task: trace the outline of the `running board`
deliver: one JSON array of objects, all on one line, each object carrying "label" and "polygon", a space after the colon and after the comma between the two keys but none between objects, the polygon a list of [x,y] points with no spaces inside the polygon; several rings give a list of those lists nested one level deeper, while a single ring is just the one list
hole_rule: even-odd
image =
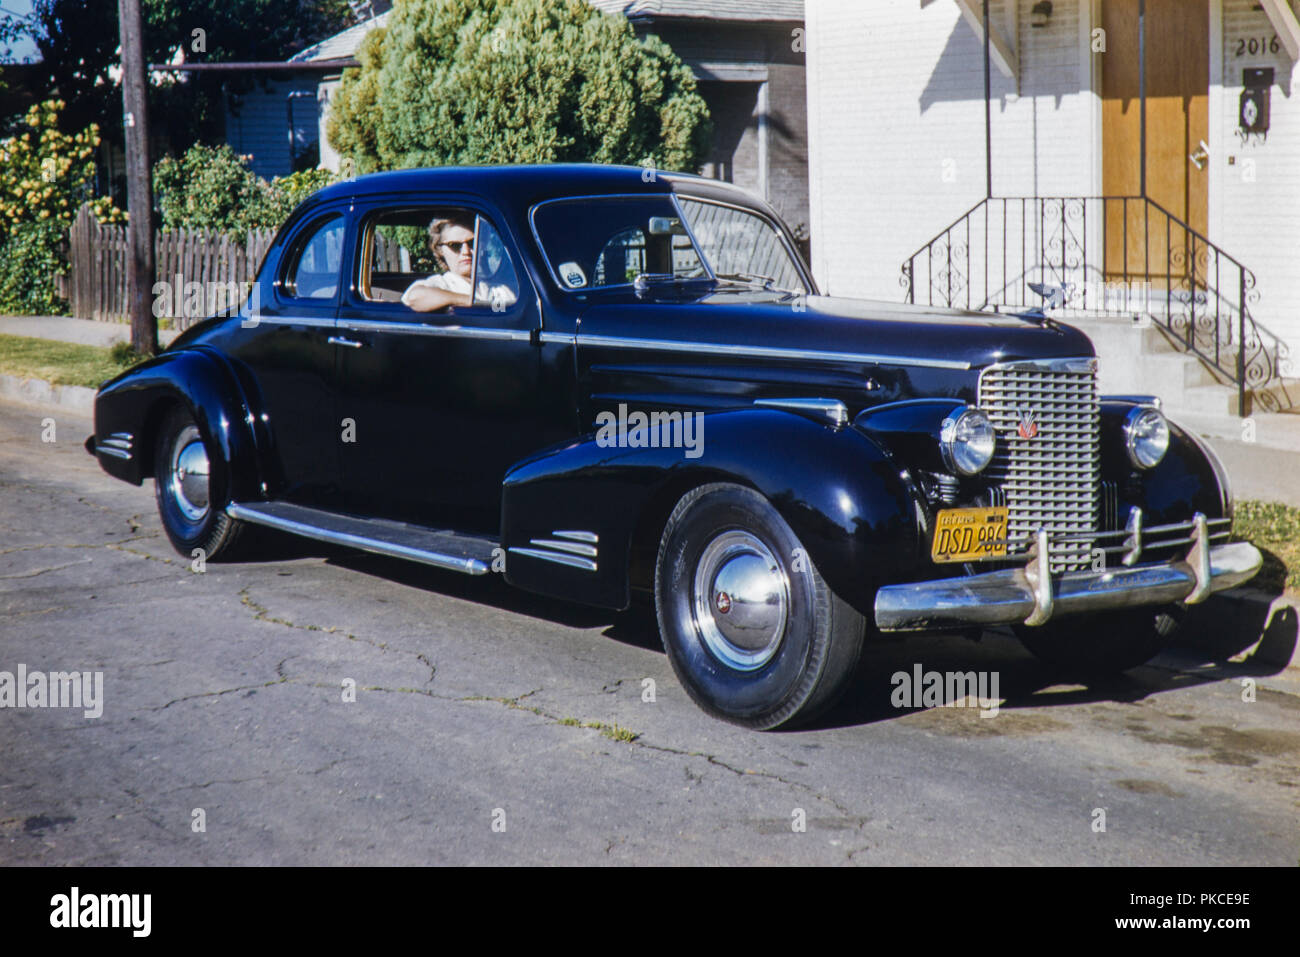
[{"label": "running board", "polygon": [[258,502],[254,503],[231,503],[225,510],[230,517],[297,535],[378,554],[410,560],[470,575],[484,575],[490,570],[497,543],[490,538],[430,528],[389,520],[361,518],[284,502]]}]

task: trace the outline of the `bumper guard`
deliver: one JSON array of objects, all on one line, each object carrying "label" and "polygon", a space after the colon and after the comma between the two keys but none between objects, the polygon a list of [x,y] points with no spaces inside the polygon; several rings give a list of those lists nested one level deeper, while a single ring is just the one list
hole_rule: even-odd
[{"label": "bumper guard", "polygon": [[1016,623],[1039,626],[1057,616],[1177,602],[1197,604],[1216,592],[1241,584],[1255,575],[1263,562],[1260,552],[1250,543],[1212,544],[1206,516],[1198,513],[1192,521],[1191,547],[1180,560],[1081,572],[1067,572],[1053,576],[1049,569],[1050,535],[1043,529],[1038,530],[1029,563],[1025,567],[952,578],[886,586],[878,591],[875,603],[876,627],[885,632],[946,629]]}]

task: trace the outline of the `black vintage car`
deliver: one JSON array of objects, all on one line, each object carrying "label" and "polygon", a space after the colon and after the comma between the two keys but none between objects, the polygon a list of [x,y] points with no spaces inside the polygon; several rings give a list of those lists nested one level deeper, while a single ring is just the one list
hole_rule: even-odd
[{"label": "black vintage car", "polygon": [[101,388],[89,448],[110,474],[137,484],[153,477],[163,526],[179,552],[225,558],[249,522],[473,575],[500,572],[517,587],[617,610],[652,597],[670,663],[693,699],[714,716],[764,730],[819,714],[845,689],[867,634],[980,629],[1010,624],[1036,655],[1074,668],[1125,669],[1154,656],[1185,607],[1253,576],[1261,557],[1250,544],[1229,543],[1232,499],[1221,464],[1196,436],[1166,420],[1155,397],[1098,395],[1095,350],[1082,332],[1034,313],[1002,316],[822,297],[784,225],[765,203],[719,181],[633,168],[562,165],[401,171],[340,182],[305,200],[279,232],[244,306],[189,329],[161,354]]}]

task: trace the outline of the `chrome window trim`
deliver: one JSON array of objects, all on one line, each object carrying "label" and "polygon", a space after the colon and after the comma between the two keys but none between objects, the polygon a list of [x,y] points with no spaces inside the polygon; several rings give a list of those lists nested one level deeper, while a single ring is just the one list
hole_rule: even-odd
[{"label": "chrome window trim", "polygon": [[[340,298],[338,308],[366,310],[378,307],[387,310],[400,306],[413,316],[429,315],[415,311],[399,302],[364,298],[360,292],[360,276],[365,246],[368,237],[373,231],[376,219],[384,213],[456,208],[472,212],[475,218],[474,241],[477,250],[480,221],[485,221],[501,240],[520,285],[518,297],[505,311],[497,312],[486,302],[457,307],[461,310],[476,310],[469,315],[498,315],[504,318],[519,319],[527,309],[524,305],[528,291],[536,294],[526,268],[520,268],[525,256],[517,247],[512,251],[505,238],[510,235],[498,228],[492,218],[482,212],[484,205],[482,201],[472,196],[466,201],[466,194],[447,194],[457,198],[444,201],[428,198],[386,205],[372,203],[352,225],[353,230],[349,237],[357,240],[349,267],[350,285],[346,288],[347,295]],[[474,288],[477,289],[478,261],[476,256]]]},{"label": "chrome window trim", "polygon": [[[271,285],[275,299],[282,304],[306,304],[338,307],[343,300],[346,253],[348,249],[348,214],[351,210],[342,208],[342,201],[322,207],[318,215],[303,216],[306,225],[296,225],[292,236],[286,239],[286,254],[281,255]],[[314,237],[316,230],[336,217],[342,222],[343,231],[338,278],[333,296],[316,298],[293,295],[287,291],[287,275],[291,268],[295,269],[304,248],[298,245],[300,241]]]}]

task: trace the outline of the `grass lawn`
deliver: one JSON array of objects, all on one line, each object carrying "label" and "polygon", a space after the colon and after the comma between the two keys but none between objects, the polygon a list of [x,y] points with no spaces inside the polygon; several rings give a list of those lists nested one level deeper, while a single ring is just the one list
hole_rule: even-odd
[{"label": "grass lawn", "polygon": [[1234,538],[1252,542],[1264,553],[1264,565],[1252,584],[1267,588],[1271,586],[1285,589],[1291,597],[1300,597],[1300,508],[1277,503],[1246,500],[1237,503],[1234,524]]},{"label": "grass lawn", "polygon": [[124,343],[108,348],[55,341],[38,338],[0,335],[0,374],[42,379],[55,384],[95,388],[137,362],[139,358],[130,351],[129,344]]}]

